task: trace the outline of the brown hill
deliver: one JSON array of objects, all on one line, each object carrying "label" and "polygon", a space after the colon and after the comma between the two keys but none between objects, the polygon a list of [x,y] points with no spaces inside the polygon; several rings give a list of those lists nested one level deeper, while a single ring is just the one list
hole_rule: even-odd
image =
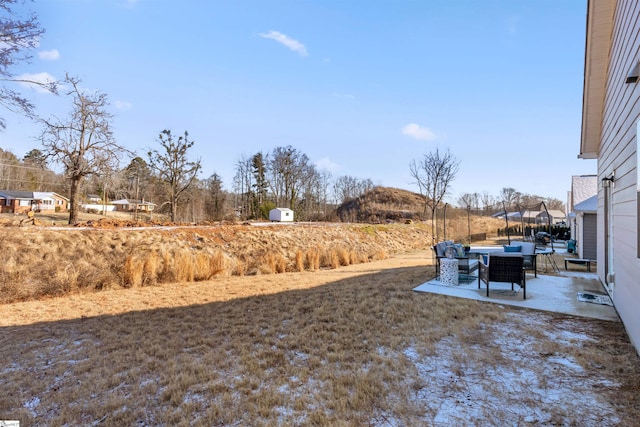
[{"label": "brown hill", "polygon": [[419,219],[423,219],[424,203],[422,196],[411,191],[394,188],[384,187],[376,187],[360,197],[348,201],[344,203],[337,208],[337,214],[340,219],[345,222],[358,222],[379,223],[393,221],[402,221]]}]

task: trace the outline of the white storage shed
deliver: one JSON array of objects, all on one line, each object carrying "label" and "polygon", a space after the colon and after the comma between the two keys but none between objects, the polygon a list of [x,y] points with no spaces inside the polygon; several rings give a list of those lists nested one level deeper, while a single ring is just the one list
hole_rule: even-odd
[{"label": "white storage shed", "polygon": [[294,213],[292,209],[286,208],[275,208],[269,211],[269,221],[286,222],[292,222],[294,218]]}]

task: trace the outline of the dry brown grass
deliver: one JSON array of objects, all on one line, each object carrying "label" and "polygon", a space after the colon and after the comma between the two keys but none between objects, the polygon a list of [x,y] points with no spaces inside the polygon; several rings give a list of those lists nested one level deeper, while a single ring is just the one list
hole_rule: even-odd
[{"label": "dry brown grass", "polygon": [[[122,289],[0,306],[0,413],[4,419],[17,419],[32,426],[65,425],[359,425],[633,425],[640,414],[640,364],[621,324],[524,310],[437,295],[411,292],[412,288],[434,275],[429,252],[417,252],[400,257],[324,271],[238,277],[215,276],[214,280]],[[460,412],[442,422],[442,410],[453,404]]]},{"label": "dry brown grass", "polygon": [[203,227],[162,227],[139,229],[96,229],[36,227],[4,228],[0,243],[3,249],[0,253],[0,300],[7,302],[34,299],[107,289],[130,288],[168,283],[209,280],[214,276],[272,274],[309,270],[314,271],[386,258],[391,254],[425,247],[429,239],[426,227],[398,225],[384,226],[334,225],[244,226],[231,226]]}]

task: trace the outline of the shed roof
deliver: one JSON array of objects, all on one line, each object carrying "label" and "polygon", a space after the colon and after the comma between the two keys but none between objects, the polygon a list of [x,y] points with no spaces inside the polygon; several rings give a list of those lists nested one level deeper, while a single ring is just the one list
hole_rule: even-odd
[{"label": "shed roof", "polygon": [[593,213],[597,212],[597,206],[598,200],[597,195],[595,195],[574,206],[574,211],[577,212],[589,213]]}]

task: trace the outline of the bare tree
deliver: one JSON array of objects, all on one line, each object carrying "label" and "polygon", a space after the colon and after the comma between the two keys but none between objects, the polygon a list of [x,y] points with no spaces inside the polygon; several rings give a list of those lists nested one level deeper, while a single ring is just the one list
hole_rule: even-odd
[{"label": "bare tree", "polygon": [[252,164],[254,183],[252,186],[253,189],[252,194],[252,209],[253,211],[252,215],[254,218],[267,219],[269,214],[267,210],[269,206],[264,204],[267,202],[268,184],[266,179],[267,157],[260,152],[257,152],[252,158]]},{"label": "bare tree", "polygon": [[318,191],[320,199],[321,204],[322,214],[323,220],[327,221],[327,210],[329,202],[329,188],[332,176],[328,170],[323,170],[318,172],[319,174],[319,187]]},{"label": "bare tree", "polygon": [[[40,26],[35,14],[31,13],[22,19],[15,11],[13,6],[22,1],[16,0],[0,0],[0,104],[10,111],[22,114],[34,118],[34,105],[16,91],[7,87],[7,83],[25,83],[38,86],[55,93],[57,88],[55,82],[39,82],[17,78],[9,69],[18,62],[27,62],[31,59],[28,51],[36,47],[44,30]],[[7,126],[5,120],[0,116],[0,130]]]},{"label": "bare tree", "polygon": [[361,179],[350,176],[342,176],[337,178],[334,184],[334,191],[338,203],[344,203],[350,200],[358,197],[366,193],[374,187],[373,182],[369,179]]},{"label": "bare tree", "polygon": [[177,218],[177,210],[181,197],[189,188],[196,178],[201,168],[201,162],[199,158],[196,162],[188,160],[188,150],[194,145],[194,141],[189,140],[187,131],[184,132],[184,136],[179,136],[176,140],[170,130],[164,130],[159,134],[158,141],[163,150],[152,150],[148,152],[149,161],[149,165],[156,173],[158,178],[164,185],[169,200],[168,201],[171,207],[171,221],[175,222]]},{"label": "bare tree", "polygon": [[223,190],[222,181],[219,175],[214,172],[206,181],[206,202],[205,207],[209,218],[216,220],[222,220],[224,216],[224,209],[226,198],[226,192]]},{"label": "bare tree", "polygon": [[41,137],[43,152],[55,162],[63,165],[65,169],[65,175],[70,181],[70,197],[69,224],[77,224],[79,204],[78,195],[83,179],[89,175],[115,168],[121,155],[128,151],[114,142],[110,124],[112,116],[107,110],[108,103],[107,96],[101,92],[89,93],[80,89],[80,80],[67,75],[64,81],[71,88],[66,95],[72,99],[72,110],[69,117],[65,119],[54,118],[43,121],[44,127]]},{"label": "bare tree", "polygon": [[446,195],[448,194],[450,185],[455,178],[459,169],[459,163],[453,155],[448,151],[442,156],[437,148],[436,151],[424,155],[422,160],[418,162],[414,159],[410,164],[410,170],[411,174],[419,188],[419,191],[424,200],[424,213],[426,214],[428,207],[431,211],[432,233],[432,240],[437,241],[436,211]]},{"label": "bare tree", "polygon": [[517,198],[518,193],[514,188],[508,187],[506,187],[501,190],[500,194],[500,198],[503,203],[506,207],[506,208],[511,209],[515,203]]},{"label": "bare tree", "polygon": [[489,213],[490,209],[494,204],[494,198],[486,191],[484,191],[480,197],[482,205],[483,215],[487,215]]},{"label": "bare tree", "polygon": [[296,209],[296,202],[302,187],[304,178],[308,172],[310,165],[308,157],[291,146],[285,147],[278,147],[274,149],[269,162],[271,177],[269,180],[269,185],[275,198],[276,206],[287,207],[295,211]]},{"label": "bare tree", "polygon": [[251,205],[253,182],[253,162],[252,157],[243,156],[236,162],[236,172],[234,178],[234,182],[235,204],[234,208],[236,215],[238,214],[243,218],[249,218],[251,214]]},{"label": "bare tree", "polygon": [[468,238],[469,244],[471,241],[471,232],[470,217],[471,209],[477,201],[477,193],[472,194],[470,193],[465,193],[458,198],[458,205],[463,208],[467,211],[468,229]]}]

